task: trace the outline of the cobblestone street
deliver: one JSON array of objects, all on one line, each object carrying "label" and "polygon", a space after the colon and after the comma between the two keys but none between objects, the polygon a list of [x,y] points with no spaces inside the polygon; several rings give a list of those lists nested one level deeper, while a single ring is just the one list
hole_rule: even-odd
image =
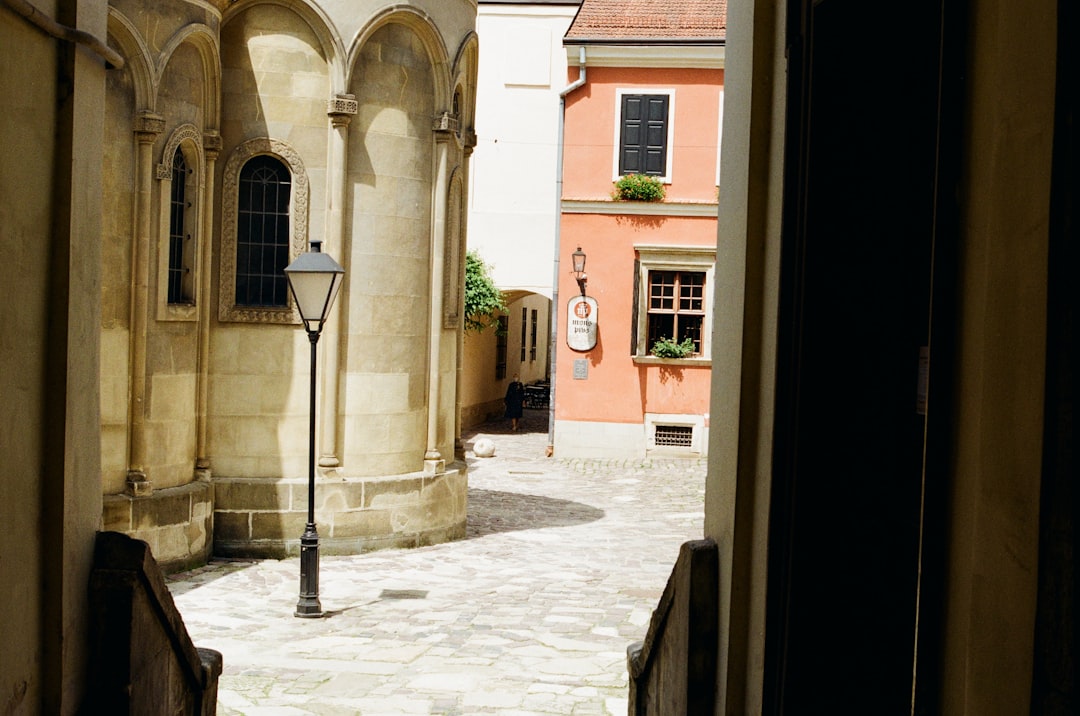
[{"label": "cobblestone street", "polygon": [[[601,461],[545,459],[547,412],[529,410],[518,433],[508,432],[509,422],[488,424],[466,437],[469,480],[467,540],[410,550],[386,550],[355,556],[321,556],[320,595],[326,619],[295,619],[299,580],[299,559],[217,563],[169,578],[170,588],[196,646],[218,649],[225,659],[218,700],[218,714],[304,714],[386,716],[401,714],[626,714],[627,705],[626,646],[642,638],[682,542],[702,537],[705,459]],[[497,444],[494,458],[475,458],[470,446],[484,436]]]}]

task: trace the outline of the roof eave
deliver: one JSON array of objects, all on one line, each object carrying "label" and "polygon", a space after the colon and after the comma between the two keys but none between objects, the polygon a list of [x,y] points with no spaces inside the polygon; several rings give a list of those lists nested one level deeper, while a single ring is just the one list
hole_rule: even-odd
[{"label": "roof eave", "polygon": [[586,65],[590,67],[718,69],[724,69],[726,48],[723,41],[711,40],[677,44],[640,43],[627,41],[596,43],[584,43],[575,38],[565,38],[563,43],[569,66],[578,65],[580,49],[586,49]]}]

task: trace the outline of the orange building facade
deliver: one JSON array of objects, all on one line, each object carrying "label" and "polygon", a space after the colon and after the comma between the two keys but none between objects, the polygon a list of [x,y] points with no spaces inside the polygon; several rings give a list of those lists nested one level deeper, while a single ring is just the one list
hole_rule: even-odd
[{"label": "orange building facade", "polygon": [[[716,34],[683,44],[621,44],[577,38],[595,33],[584,16],[591,3],[586,2],[563,42],[572,61],[564,108],[562,186],[558,250],[559,264],[555,310],[558,320],[555,346],[553,448],[558,457],[638,457],[657,454],[700,455],[706,453],[708,426],[716,244],[720,130],[723,107],[723,46]],[[627,174],[654,176],[666,192],[662,201],[629,201],[616,198],[616,180]],[[587,295],[596,332],[589,335],[582,320],[585,308],[572,309]],[[586,257],[584,283],[574,271],[573,253],[579,249]],[[670,345],[667,353],[655,344],[663,338]],[[672,350],[686,353],[673,358]]]}]

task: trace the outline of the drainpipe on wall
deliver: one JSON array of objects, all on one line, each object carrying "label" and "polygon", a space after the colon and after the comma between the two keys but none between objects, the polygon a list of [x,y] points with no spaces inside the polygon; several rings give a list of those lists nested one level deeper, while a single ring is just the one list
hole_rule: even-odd
[{"label": "drainpipe on wall", "polygon": [[560,92],[558,119],[556,187],[556,214],[554,244],[551,325],[549,345],[549,363],[552,373],[549,396],[549,428],[547,452],[549,458],[554,452],[556,379],[557,365],[556,361],[558,320],[560,314],[559,297],[560,263],[561,210],[563,179],[564,130],[566,97],[586,82],[586,47],[579,47],[579,77]]}]

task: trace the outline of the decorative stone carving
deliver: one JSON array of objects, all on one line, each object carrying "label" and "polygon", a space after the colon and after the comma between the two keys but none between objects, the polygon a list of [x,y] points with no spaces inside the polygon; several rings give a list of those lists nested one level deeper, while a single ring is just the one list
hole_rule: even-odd
[{"label": "decorative stone carving", "polygon": [[140,143],[151,143],[155,141],[160,134],[164,131],[165,125],[165,119],[161,116],[148,111],[142,111],[137,113],[134,122],[134,129],[137,139]]},{"label": "decorative stone carving", "polygon": [[336,128],[340,128],[347,127],[351,121],[352,117],[358,113],[358,103],[353,94],[339,94],[327,101],[327,113],[331,120],[332,126]]},{"label": "decorative stone carving", "polygon": [[284,162],[292,175],[292,191],[290,211],[291,240],[290,245],[290,262],[306,249],[309,208],[309,181],[300,155],[288,144],[280,140],[268,138],[256,138],[243,143],[236,148],[228,159],[223,174],[222,197],[222,225],[218,315],[220,321],[278,324],[299,323],[299,316],[292,304],[291,295],[288,308],[265,308],[235,306],[239,172],[246,161],[252,157],[264,154],[272,155]]},{"label": "decorative stone carving", "polygon": [[203,149],[208,159],[216,159],[221,150],[223,143],[221,136],[215,131],[208,131],[203,136]]},{"label": "decorative stone carving", "polygon": [[177,128],[170,137],[163,150],[162,161],[156,168],[156,179],[160,181],[171,178],[176,149],[187,140],[195,144],[197,155],[201,157],[203,135],[193,124],[184,124]]},{"label": "decorative stone carving", "polygon": [[456,133],[459,128],[459,121],[457,117],[448,111],[444,111],[434,116],[432,128],[434,132],[443,132]]},{"label": "decorative stone carving", "polygon": [[350,116],[358,114],[358,102],[353,94],[339,94],[327,101],[327,114],[332,116],[337,115],[346,115]]}]

